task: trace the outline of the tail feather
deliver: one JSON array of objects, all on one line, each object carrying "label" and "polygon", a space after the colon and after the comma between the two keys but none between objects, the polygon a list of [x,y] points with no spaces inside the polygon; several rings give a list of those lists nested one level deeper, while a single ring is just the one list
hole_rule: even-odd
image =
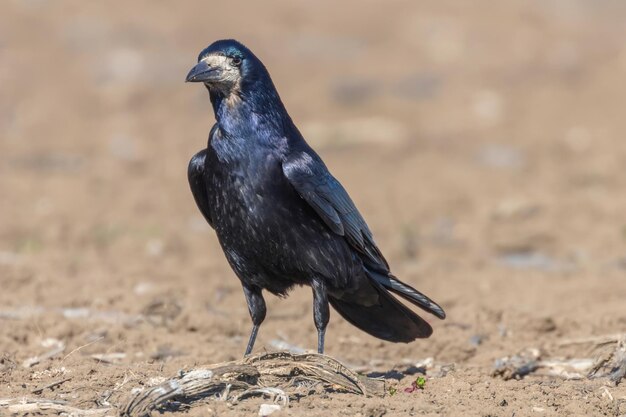
[{"label": "tail feather", "polygon": [[412,287],[402,282],[394,276],[389,273],[385,274],[366,268],[367,275],[381,285],[396,294],[417,306],[441,319],[445,319],[446,315],[442,308],[428,297]]},{"label": "tail feather", "polygon": [[367,305],[344,299],[336,298],[329,294],[329,301],[333,308],[349,322],[360,329],[373,336],[387,341],[408,343],[418,338],[426,338],[430,336],[433,330],[429,323],[399,302],[385,288],[371,280],[368,291],[376,291],[378,295],[378,303],[371,305]]}]

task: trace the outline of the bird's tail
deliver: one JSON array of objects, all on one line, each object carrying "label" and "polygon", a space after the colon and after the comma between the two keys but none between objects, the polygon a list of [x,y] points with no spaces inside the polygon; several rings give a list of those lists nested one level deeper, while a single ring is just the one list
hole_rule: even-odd
[{"label": "bird's tail", "polygon": [[412,287],[404,283],[388,272],[384,273],[376,271],[366,267],[365,269],[368,276],[375,281],[384,287],[415,305],[432,314],[441,319],[445,319],[446,315],[442,308],[428,297]]},{"label": "bird's tail", "polygon": [[374,291],[378,293],[378,302],[370,305],[344,299],[336,298],[329,294],[329,301],[336,311],[349,322],[360,329],[373,336],[387,341],[408,343],[418,338],[426,338],[430,336],[433,330],[430,324],[398,301],[381,285],[374,281],[368,281],[367,291]]}]

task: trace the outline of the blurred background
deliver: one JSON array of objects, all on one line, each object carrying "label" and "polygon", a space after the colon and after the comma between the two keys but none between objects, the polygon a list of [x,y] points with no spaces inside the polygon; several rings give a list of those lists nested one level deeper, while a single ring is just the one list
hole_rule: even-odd
[{"label": "blurred background", "polygon": [[[216,39],[235,38],[247,45],[266,65],[295,123],[350,193],[370,225],[395,274],[440,302],[450,314],[446,322],[433,321],[434,338],[411,345],[393,345],[374,340],[333,315],[327,341],[328,353],[359,365],[373,357],[388,360],[429,356],[466,366],[489,366],[496,356],[520,348],[537,339],[614,332],[626,326],[626,192],[626,116],[626,3],[616,0],[482,1],[306,1],[224,2],[6,0],[0,3],[0,285],[0,351],[8,363],[17,363],[41,351],[41,340],[54,337],[72,349],[97,339],[80,354],[126,351],[124,364],[146,374],[157,365],[173,370],[187,364],[239,358],[250,326],[244,298],[213,234],[195,206],[186,181],[187,160],[204,145],[214,120],[206,89],[182,82],[201,50]],[[270,297],[268,319],[261,330],[257,348],[277,346],[278,341],[305,348],[315,347],[309,289],[298,289],[286,301]],[[66,361],[82,373],[81,354]],[[12,369],[13,378],[28,380],[29,372]],[[120,375],[115,368],[105,371],[114,379]]]}]

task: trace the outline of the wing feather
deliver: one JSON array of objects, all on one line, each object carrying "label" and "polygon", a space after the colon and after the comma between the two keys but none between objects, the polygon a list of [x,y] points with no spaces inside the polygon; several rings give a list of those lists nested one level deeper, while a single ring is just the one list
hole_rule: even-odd
[{"label": "wing feather", "polygon": [[214,227],[213,224],[210,213],[206,185],[204,178],[204,171],[206,154],[207,150],[205,149],[194,155],[190,161],[188,167],[188,180],[195,201],[200,211],[211,227]]},{"label": "wing feather", "polygon": [[389,266],[374,241],[371,231],[344,188],[330,173],[319,157],[311,152],[302,151],[293,155],[283,163],[283,173],[298,193],[315,211],[332,231],[340,236],[344,236],[351,246],[364,256],[369,264],[385,271],[389,271]]}]

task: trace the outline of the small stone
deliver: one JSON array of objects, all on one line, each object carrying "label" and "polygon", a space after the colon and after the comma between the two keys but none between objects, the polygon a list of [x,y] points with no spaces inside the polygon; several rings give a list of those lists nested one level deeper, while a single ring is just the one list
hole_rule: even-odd
[{"label": "small stone", "polygon": [[258,414],[259,417],[263,417],[268,416],[277,411],[281,411],[281,406],[277,404],[261,404]]},{"label": "small stone", "polygon": [[487,336],[482,334],[477,334],[472,336],[471,336],[469,340],[470,345],[477,347],[481,345],[487,338]]},{"label": "small stone", "polygon": [[162,240],[154,238],[155,239],[151,239],[146,243],[145,250],[146,254],[149,256],[153,257],[157,257],[163,254],[165,248],[165,244]]},{"label": "small stone", "polygon": [[492,126],[498,124],[503,117],[504,110],[503,109],[503,100],[501,95],[494,91],[488,90],[484,90],[476,93],[473,99],[472,105],[472,109],[475,115],[481,123],[488,126]]},{"label": "small stone", "polygon": [[522,169],[526,164],[526,157],[523,152],[516,148],[508,145],[490,144],[491,145],[486,145],[479,149],[477,157],[478,162],[483,165],[490,168],[515,170]]}]

